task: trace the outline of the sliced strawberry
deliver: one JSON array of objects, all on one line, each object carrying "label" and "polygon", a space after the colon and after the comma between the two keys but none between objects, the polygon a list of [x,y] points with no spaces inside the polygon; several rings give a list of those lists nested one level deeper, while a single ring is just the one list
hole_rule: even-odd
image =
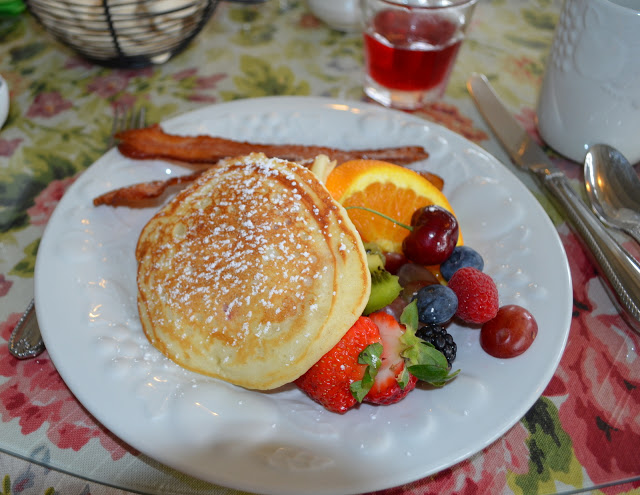
[{"label": "sliced strawberry", "polygon": [[375,352],[373,357],[367,352],[370,346],[377,351],[379,357],[381,343],[381,338],[377,327],[370,318],[362,316],[356,322],[346,333],[340,341],[302,376],[298,378],[295,382],[310,398],[319,403],[332,412],[343,413],[357,404],[366,393],[372,381],[370,371],[370,367],[367,363],[367,354],[372,362],[377,360]]},{"label": "sliced strawberry", "polygon": [[409,373],[402,354],[407,347],[401,339],[405,333],[405,326],[401,324],[391,315],[384,312],[376,312],[368,315],[378,328],[382,339],[383,348],[382,363],[375,378],[374,383],[363,401],[376,404],[392,404],[404,398],[416,386],[417,378]]}]

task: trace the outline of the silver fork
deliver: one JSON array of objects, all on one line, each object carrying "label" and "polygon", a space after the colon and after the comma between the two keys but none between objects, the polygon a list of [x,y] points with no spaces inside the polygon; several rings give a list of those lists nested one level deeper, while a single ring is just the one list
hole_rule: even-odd
[{"label": "silver fork", "polygon": [[111,133],[108,143],[109,148],[113,147],[117,141],[115,137],[117,133],[129,129],[136,129],[144,127],[146,119],[145,108],[143,107],[136,111],[129,110],[123,112],[120,107],[115,107]]},{"label": "silver fork", "polygon": [[[35,301],[32,299],[10,336],[8,343],[9,352],[15,357],[19,359],[27,359],[35,357],[44,351],[45,347],[38,324],[35,309]],[[108,144],[109,148],[113,147],[116,142],[115,135],[119,132],[128,129],[145,127],[145,109],[143,107],[136,111],[128,111],[124,112],[117,106],[114,111],[114,115],[111,133]]]}]

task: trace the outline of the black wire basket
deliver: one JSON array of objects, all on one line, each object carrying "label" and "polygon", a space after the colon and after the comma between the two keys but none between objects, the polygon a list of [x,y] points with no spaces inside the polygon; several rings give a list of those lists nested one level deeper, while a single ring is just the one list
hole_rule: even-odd
[{"label": "black wire basket", "polygon": [[214,12],[220,0],[24,0],[30,11],[49,33],[90,61],[110,67],[135,68],[164,63],[187,46],[200,31]]}]

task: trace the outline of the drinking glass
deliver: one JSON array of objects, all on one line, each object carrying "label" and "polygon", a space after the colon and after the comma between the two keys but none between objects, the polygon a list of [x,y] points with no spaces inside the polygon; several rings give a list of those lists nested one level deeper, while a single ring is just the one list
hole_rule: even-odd
[{"label": "drinking glass", "polygon": [[361,4],[364,24],[365,92],[369,97],[383,105],[403,109],[416,109],[443,96],[454,64],[477,0],[362,0]]}]

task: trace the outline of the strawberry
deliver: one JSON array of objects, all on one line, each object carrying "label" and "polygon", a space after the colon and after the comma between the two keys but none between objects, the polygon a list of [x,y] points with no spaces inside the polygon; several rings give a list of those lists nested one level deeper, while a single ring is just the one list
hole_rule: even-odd
[{"label": "strawberry", "polygon": [[382,363],[378,371],[373,385],[364,399],[365,402],[377,404],[392,404],[404,398],[416,386],[417,378],[409,373],[404,359],[401,354],[406,349],[401,339],[407,329],[402,325],[390,314],[381,311],[368,315],[378,328],[382,339],[383,348],[382,357]]},{"label": "strawberry", "polygon": [[368,316],[378,327],[383,343],[382,363],[374,378],[374,383],[364,400],[376,404],[390,404],[398,402],[414,389],[419,379],[437,387],[442,386],[457,375],[459,371],[449,373],[449,366],[445,356],[431,344],[417,337],[418,315],[417,304],[414,299],[404,310],[399,322],[391,315],[384,312],[377,312]]},{"label": "strawberry", "polygon": [[330,411],[342,414],[360,402],[369,389],[373,382],[373,377],[380,363],[380,356],[382,352],[381,338],[377,327],[369,317],[361,316],[336,345],[305,373],[295,381],[296,385],[306,393],[310,398],[319,403]]}]

